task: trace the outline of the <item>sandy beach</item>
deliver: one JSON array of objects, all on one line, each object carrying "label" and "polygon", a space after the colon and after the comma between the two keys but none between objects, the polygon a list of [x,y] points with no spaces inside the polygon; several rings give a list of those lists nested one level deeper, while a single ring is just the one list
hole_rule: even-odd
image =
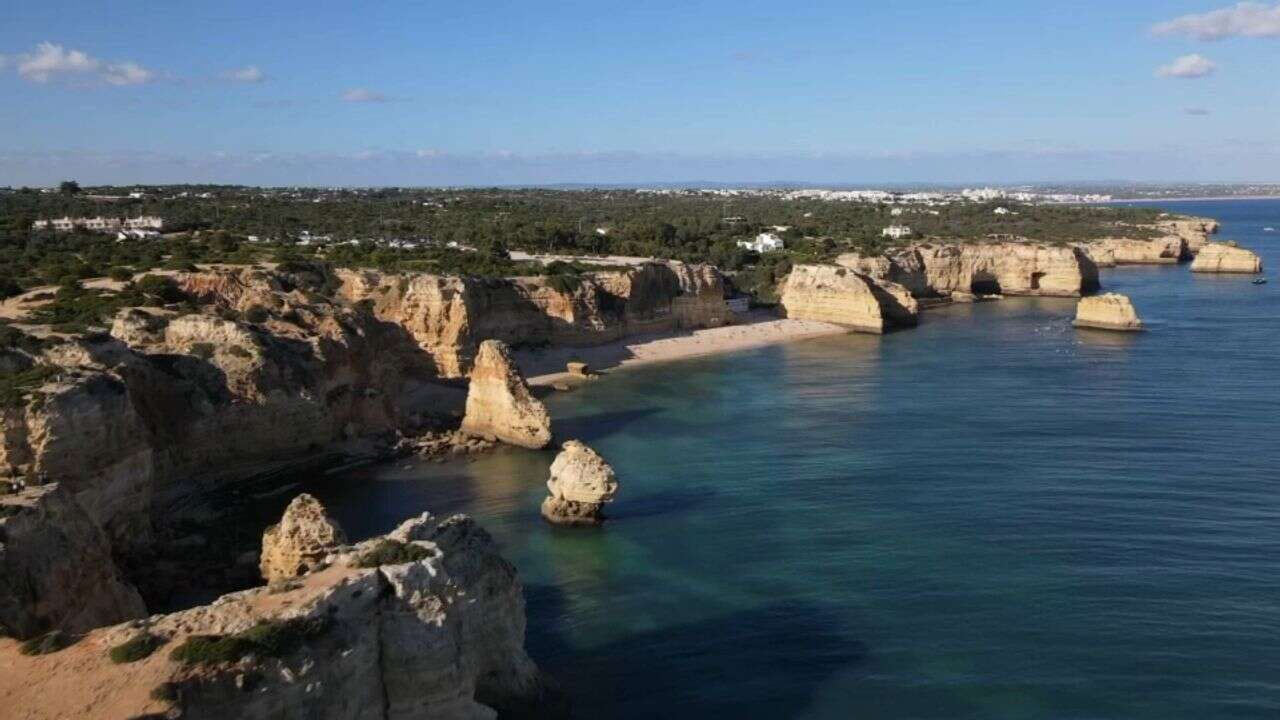
[{"label": "sandy beach", "polygon": [[844,334],[850,331],[839,325],[812,321],[781,319],[766,311],[757,311],[749,314],[737,324],[723,327],[631,336],[612,343],[585,348],[553,348],[516,352],[516,359],[531,385],[549,385],[573,378],[565,372],[566,363],[575,360],[586,362],[594,372],[624,367],[726,353],[816,337]]}]

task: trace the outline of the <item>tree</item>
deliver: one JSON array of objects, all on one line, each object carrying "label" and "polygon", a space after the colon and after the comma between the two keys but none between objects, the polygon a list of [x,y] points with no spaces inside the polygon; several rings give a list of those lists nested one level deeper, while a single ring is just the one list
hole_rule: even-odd
[{"label": "tree", "polygon": [[78,194],[81,190],[79,183],[73,180],[67,180],[61,182],[59,187],[60,193],[69,195],[74,194]]}]

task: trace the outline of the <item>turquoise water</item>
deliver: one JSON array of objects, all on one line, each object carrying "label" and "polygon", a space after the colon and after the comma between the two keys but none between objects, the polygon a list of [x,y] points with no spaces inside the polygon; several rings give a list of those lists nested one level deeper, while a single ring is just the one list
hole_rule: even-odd
[{"label": "turquoise water", "polygon": [[[1150,331],[1136,336],[1072,329],[1072,300],[1022,299],[932,311],[916,329],[879,337],[854,335],[623,372],[548,401],[560,436],[586,439],[615,465],[623,486],[610,523],[600,530],[550,529],[536,515],[552,453],[505,451],[470,463],[397,465],[352,473],[315,489],[354,536],[382,532],[415,511],[472,513],[493,533],[527,585],[530,653],[566,686],[580,718],[1272,718],[1280,716],[1280,317],[1280,282],[1254,287],[1246,277],[1193,276],[1183,266],[1104,270],[1104,287],[1131,295]],[[1280,236],[1261,229],[1280,225],[1280,202],[1181,203],[1170,207],[1223,219],[1223,236],[1260,251],[1269,269],[1280,268]]]}]

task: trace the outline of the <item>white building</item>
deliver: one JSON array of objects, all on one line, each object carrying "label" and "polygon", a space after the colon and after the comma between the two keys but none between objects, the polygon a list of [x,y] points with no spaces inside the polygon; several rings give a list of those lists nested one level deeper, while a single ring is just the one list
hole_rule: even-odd
[{"label": "white building", "polygon": [[1002,207],[998,207],[993,210],[993,214],[1000,215],[1008,215],[1012,213],[1008,208]]},{"label": "white building", "polygon": [[752,250],[758,253],[777,251],[785,249],[785,243],[783,239],[774,233],[767,232],[758,234],[754,240],[744,240],[738,241],[737,246]]},{"label": "white building", "polygon": [[882,237],[888,237],[896,240],[911,237],[914,233],[910,227],[896,224],[882,229]]}]

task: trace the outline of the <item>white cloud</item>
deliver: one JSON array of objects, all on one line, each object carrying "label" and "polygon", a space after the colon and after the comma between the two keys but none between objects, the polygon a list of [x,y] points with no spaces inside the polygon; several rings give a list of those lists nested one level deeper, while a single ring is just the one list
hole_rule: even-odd
[{"label": "white cloud", "polygon": [[115,64],[108,64],[102,74],[102,79],[109,84],[120,86],[145,84],[155,79],[155,72],[132,62],[126,62]]},{"label": "white cloud", "polygon": [[418,149],[415,154],[419,159],[433,159],[441,157],[445,154],[440,151],[435,149]]},{"label": "white cloud", "polygon": [[383,93],[365,88],[354,88],[346,90],[342,93],[341,98],[343,101],[353,103],[379,103],[388,102],[389,98]]},{"label": "white cloud", "polygon": [[1273,7],[1258,2],[1242,2],[1235,5],[1205,13],[1184,15],[1168,21],[1159,23],[1152,27],[1152,32],[1157,35],[1186,35],[1204,41],[1211,41],[1234,37],[1280,38],[1280,3]]},{"label": "white cloud", "polygon": [[19,55],[16,64],[18,74],[28,81],[41,84],[62,80],[93,83],[102,82],[116,86],[144,84],[156,79],[156,73],[134,62],[107,63],[80,50],[68,49],[61,45],[46,41],[39,44],[33,52]]},{"label": "white cloud", "polygon": [[1217,71],[1217,65],[1212,61],[1198,54],[1190,54],[1178,58],[1166,65],[1159,67],[1156,72],[1157,76],[1187,79],[1203,78]]},{"label": "white cloud", "polygon": [[226,80],[242,83],[260,83],[266,80],[266,75],[261,69],[253,65],[243,67],[229,70],[222,73],[221,77]]},{"label": "white cloud", "polygon": [[1207,116],[1211,115],[1211,111],[1209,109],[1200,107],[1190,107],[1185,109],[1185,114],[1193,116]]}]

